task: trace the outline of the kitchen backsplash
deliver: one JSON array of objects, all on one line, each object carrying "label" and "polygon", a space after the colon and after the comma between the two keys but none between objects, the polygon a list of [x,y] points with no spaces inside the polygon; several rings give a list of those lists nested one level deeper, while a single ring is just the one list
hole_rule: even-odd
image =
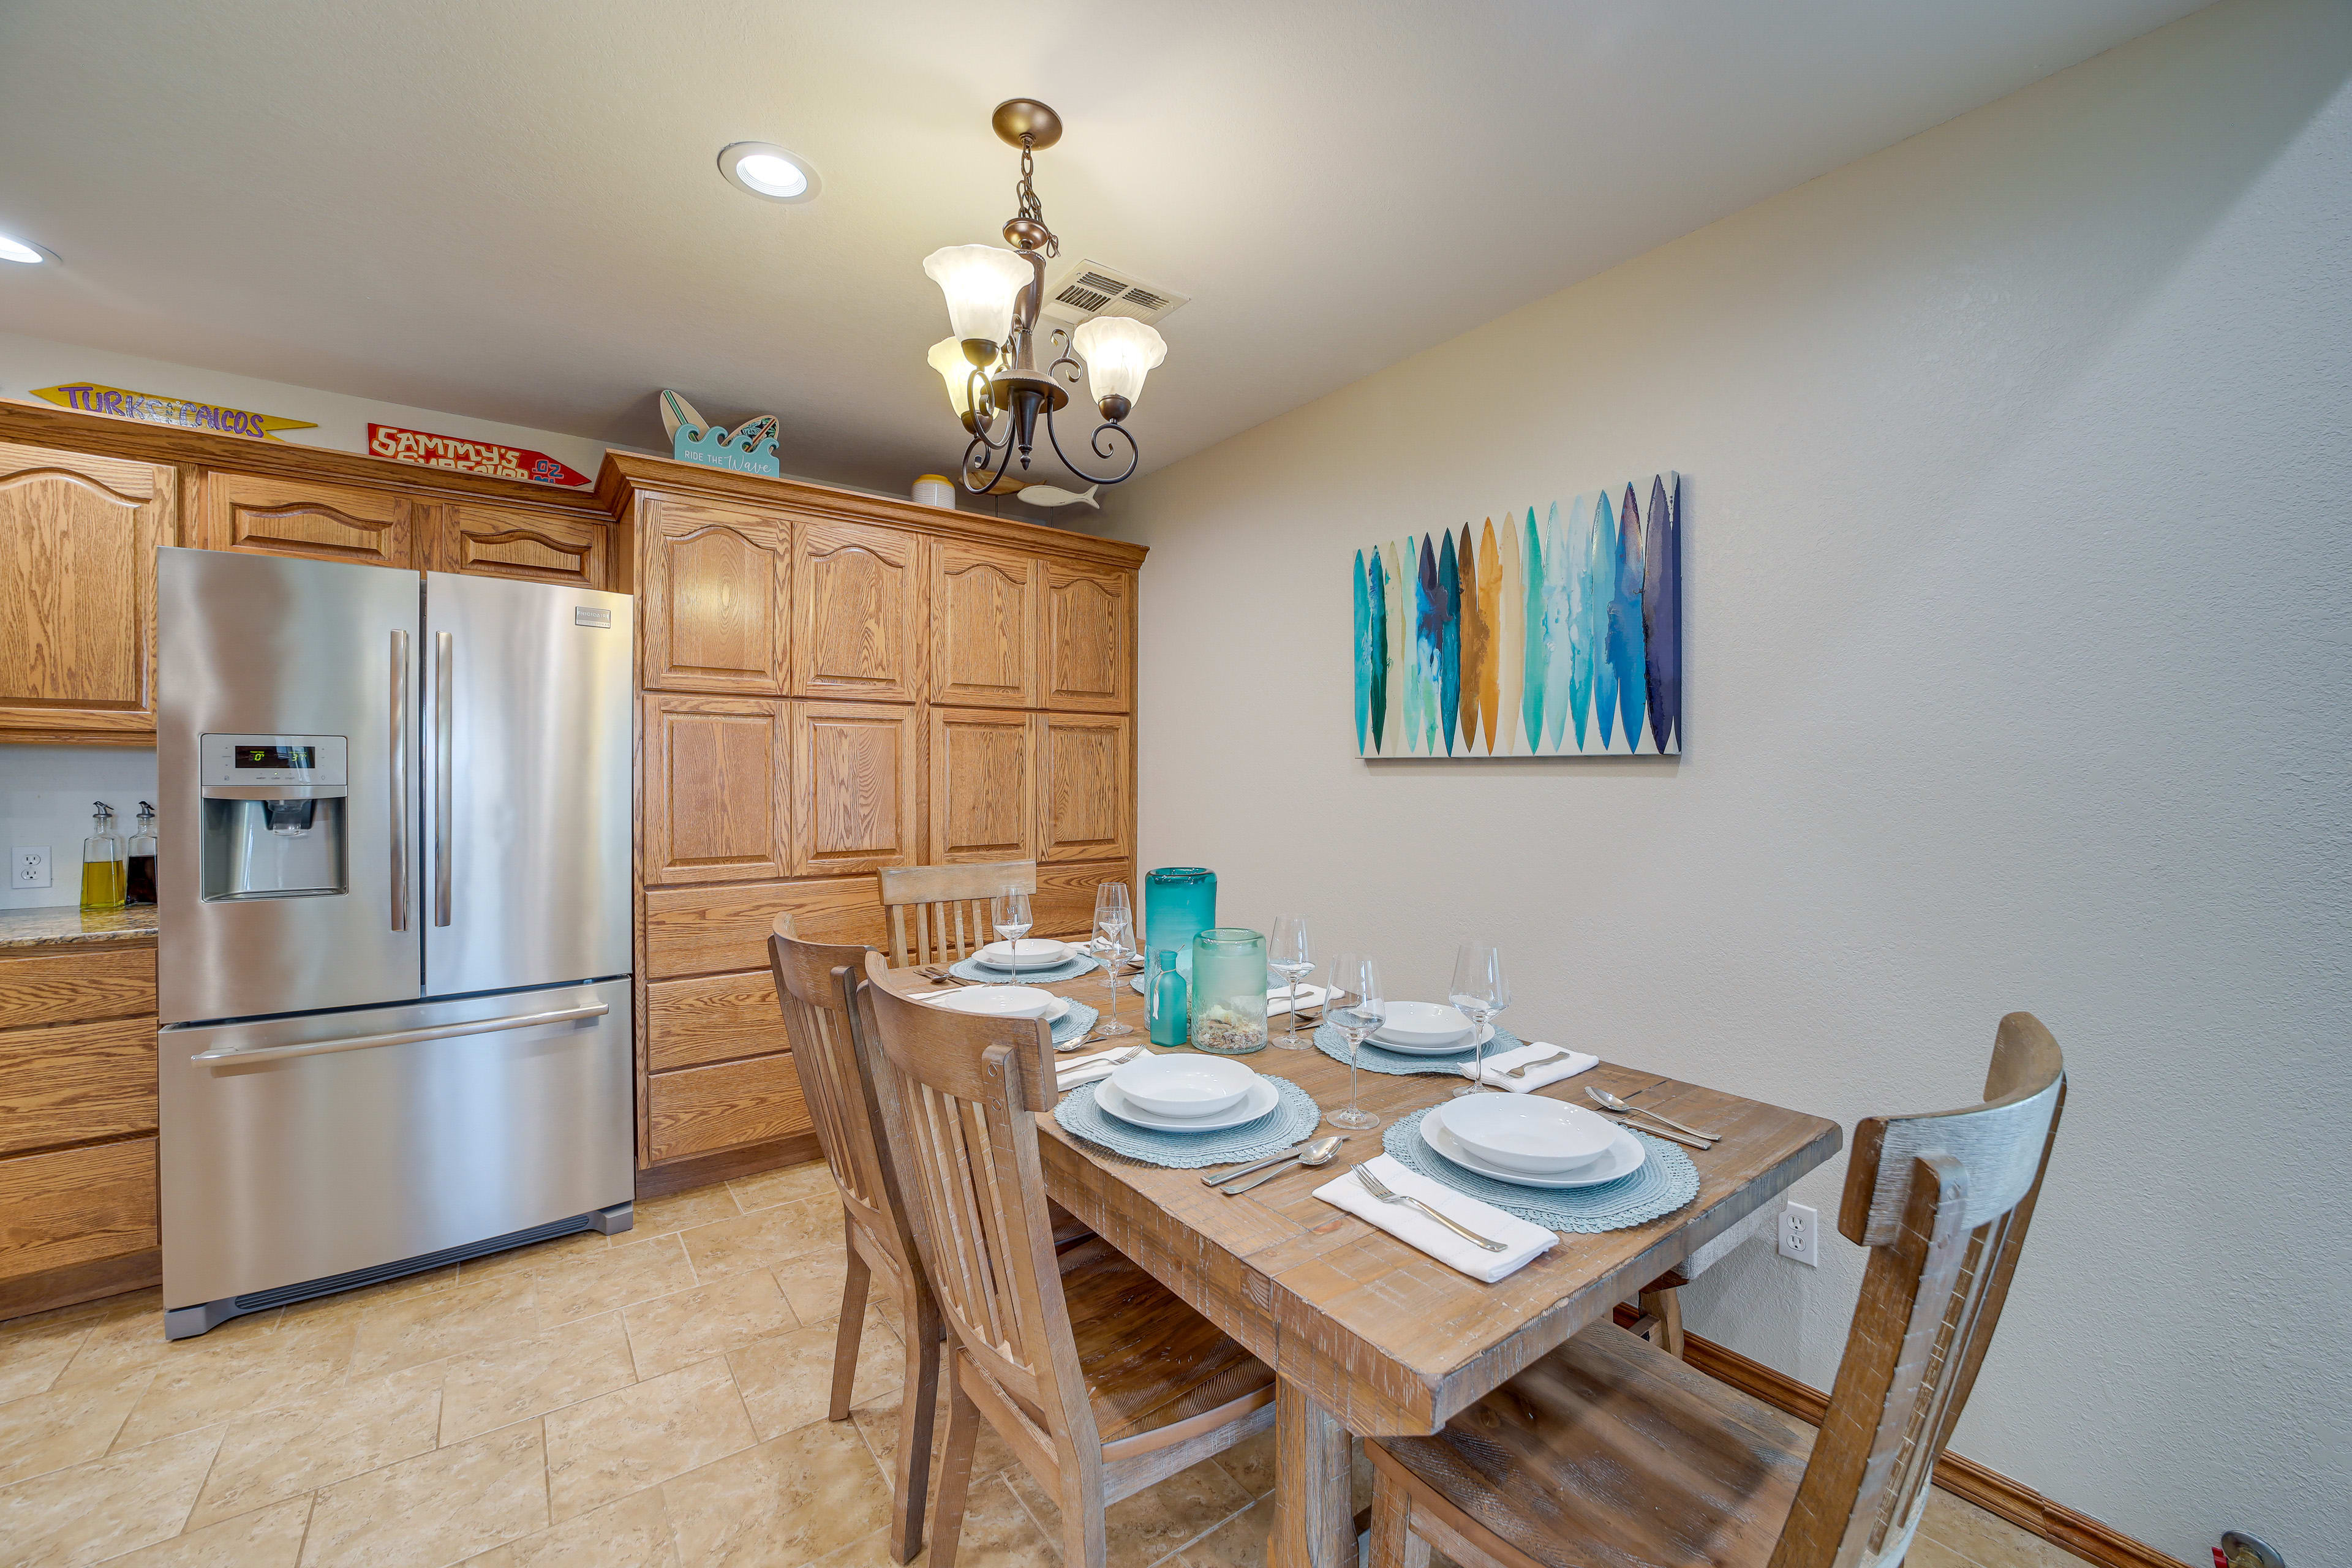
[{"label": "kitchen backsplash", "polygon": [[[76,905],[79,897],[79,864],[83,839],[91,832],[92,802],[106,801],[117,813],[116,831],[127,837],[134,830],[139,802],[156,801],[157,755],[152,747],[58,746],[0,743],[0,847],[7,850],[9,874],[0,884],[0,909]],[[50,861],[49,887],[31,889],[16,886],[16,850],[23,847],[46,848]]]}]

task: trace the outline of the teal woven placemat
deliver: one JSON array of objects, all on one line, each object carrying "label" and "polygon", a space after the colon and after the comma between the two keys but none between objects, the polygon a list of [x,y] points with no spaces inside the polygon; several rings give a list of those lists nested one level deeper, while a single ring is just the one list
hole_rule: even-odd
[{"label": "teal woven placemat", "polygon": [[1696,1198],[1700,1179],[1694,1164],[1681,1148],[1628,1129],[1645,1147],[1643,1167],[1619,1180],[1590,1187],[1565,1189],[1533,1188],[1493,1180],[1459,1167],[1430,1149],[1420,1135],[1419,1122],[1433,1107],[1401,1118],[1383,1133],[1383,1151],[1413,1171],[1530,1222],[1561,1232],[1593,1234],[1637,1226],[1677,1210]]},{"label": "teal woven placemat", "polygon": [[1105,1112],[1096,1100],[1096,1084],[1084,1085],[1065,1095],[1054,1112],[1057,1122],[1073,1135],[1131,1159],[1166,1168],[1194,1169],[1261,1158],[1284,1151],[1313,1132],[1320,1123],[1321,1110],[1305,1090],[1288,1080],[1264,1074],[1280,1096],[1276,1107],[1252,1121],[1213,1132],[1167,1132],[1136,1126]]},{"label": "teal woven placemat", "polygon": [[1073,999],[1067,1011],[1051,1026],[1051,1037],[1055,1047],[1063,1047],[1082,1037],[1094,1026],[1100,1016],[1097,1009]]},{"label": "teal woven placemat", "polygon": [[[1452,1055],[1432,1057],[1391,1051],[1367,1040],[1360,1049],[1357,1063],[1362,1069],[1392,1076],[1437,1075],[1467,1079],[1460,1069],[1474,1059],[1469,1047]],[[1344,1065],[1349,1061],[1347,1041],[1336,1027],[1327,1023],[1316,1027],[1313,1038],[1318,1050]],[[1497,1025],[1485,1050],[1489,1058],[1517,1047],[1525,1042]]]},{"label": "teal woven placemat", "polygon": [[1013,972],[982,965],[976,957],[964,959],[949,966],[948,973],[957,978],[993,984],[1051,984],[1083,975],[1098,967],[1098,960],[1078,953],[1053,966],[1024,965],[1016,980]]}]

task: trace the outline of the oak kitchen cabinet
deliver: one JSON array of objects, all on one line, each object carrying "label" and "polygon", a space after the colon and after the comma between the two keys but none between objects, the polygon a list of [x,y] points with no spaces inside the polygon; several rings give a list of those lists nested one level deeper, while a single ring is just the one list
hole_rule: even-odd
[{"label": "oak kitchen cabinet", "polygon": [[765,945],[774,917],[788,910],[811,940],[887,944],[873,873],[885,866],[1024,857],[1040,861],[1036,912],[1040,934],[1083,934],[1099,880],[1133,878],[1133,602],[1139,548],[1047,528],[617,453],[608,455],[597,488],[640,591],[640,1192],[650,1194],[810,1156],[815,1151],[769,975]]}]

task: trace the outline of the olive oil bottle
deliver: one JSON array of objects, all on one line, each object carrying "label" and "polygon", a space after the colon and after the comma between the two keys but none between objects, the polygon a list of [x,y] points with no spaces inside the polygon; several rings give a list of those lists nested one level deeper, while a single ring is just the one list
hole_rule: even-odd
[{"label": "olive oil bottle", "polygon": [[122,908],[126,898],[126,868],[124,841],[112,831],[114,814],[111,806],[99,801],[93,819],[93,834],[84,839],[80,906],[83,910],[109,910]]}]

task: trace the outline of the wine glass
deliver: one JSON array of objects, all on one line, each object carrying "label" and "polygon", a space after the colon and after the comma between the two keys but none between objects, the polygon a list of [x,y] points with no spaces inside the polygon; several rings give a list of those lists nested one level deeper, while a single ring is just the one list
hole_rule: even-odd
[{"label": "wine glass", "polygon": [[1483,1078],[1483,1058],[1488,1021],[1509,1006],[1510,992],[1497,948],[1491,945],[1473,942],[1459,945],[1449,998],[1471,1021],[1476,1052],[1472,1084],[1454,1091],[1456,1097],[1483,1092],[1502,1092],[1491,1089]]},{"label": "wine glass", "polygon": [[1129,887],[1122,881],[1109,881],[1098,884],[1095,910],[1095,936],[1092,946],[1096,955],[1103,961],[1109,984],[1109,1022],[1098,1026],[1097,1032],[1104,1036],[1117,1036],[1134,1032],[1132,1027],[1117,1021],[1123,963],[1135,952],[1131,939],[1131,910]]},{"label": "wine glass", "polygon": [[992,913],[993,930],[998,938],[1009,943],[1013,984],[1019,984],[1018,965],[1019,962],[1018,942],[1034,926],[1030,895],[1017,889],[1007,887],[993,897]]},{"label": "wine glass", "polygon": [[1338,1029],[1348,1043],[1350,1071],[1349,1102],[1345,1108],[1328,1112],[1326,1119],[1333,1126],[1353,1131],[1376,1127],[1380,1118],[1359,1106],[1357,1089],[1357,1056],[1362,1041],[1380,1026],[1386,1014],[1381,978],[1377,962],[1369,956],[1344,952],[1330,967],[1326,1020]]},{"label": "wine glass", "polygon": [[1279,1049],[1312,1049],[1312,1036],[1302,1041],[1296,1033],[1298,982],[1311,973],[1314,967],[1306,916],[1283,914],[1276,921],[1268,947],[1268,968],[1286,979],[1289,1002],[1287,1028],[1283,1037],[1272,1043]]}]

